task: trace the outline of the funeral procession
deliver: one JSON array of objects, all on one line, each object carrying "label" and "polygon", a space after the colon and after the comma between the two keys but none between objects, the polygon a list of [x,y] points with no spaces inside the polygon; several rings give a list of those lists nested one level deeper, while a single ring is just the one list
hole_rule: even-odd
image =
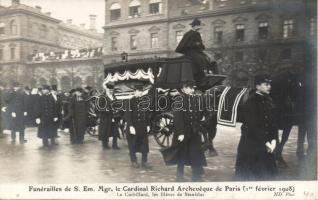
[{"label": "funeral procession", "polygon": [[317,0],[101,0],[87,1],[0,0],[0,179],[2,183],[126,183],[179,182],[306,181],[317,180]]}]

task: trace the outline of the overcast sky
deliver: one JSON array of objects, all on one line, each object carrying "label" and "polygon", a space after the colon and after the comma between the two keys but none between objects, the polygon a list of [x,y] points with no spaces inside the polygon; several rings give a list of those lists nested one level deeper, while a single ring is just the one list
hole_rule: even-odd
[{"label": "overcast sky", "polygon": [[[93,14],[97,14],[97,24],[98,32],[103,32],[102,26],[104,26],[105,6],[105,0],[20,0],[21,4],[25,4],[33,7],[37,5],[42,7],[42,12],[51,12],[53,17],[64,21],[64,22],[68,19],[73,19],[73,23],[77,25],[84,23],[86,24],[86,28],[88,28],[89,20],[88,15]],[[11,5],[11,0],[0,0],[1,5],[7,6]]]}]

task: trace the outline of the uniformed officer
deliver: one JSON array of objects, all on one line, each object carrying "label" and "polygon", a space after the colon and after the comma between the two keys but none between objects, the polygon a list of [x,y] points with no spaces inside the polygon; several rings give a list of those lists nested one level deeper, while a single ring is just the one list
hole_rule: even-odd
[{"label": "uniformed officer", "polygon": [[238,179],[251,180],[262,180],[271,179],[275,176],[277,169],[273,152],[275,150],[278,137],[277,130],[275,126],[273,113],[274,105],[269,95],[271,88],[271,81],[269,75],[263,74],[255,76],[255,82],[256,92],[250,96],[244,106],[242,115],[243,119],[243,123],[241,127],[241,136],[238,148],[238,152],[236,161],[235,174]]},{"label": "uniformed officer", "polygon": [[200,122],[202,118],[202,112],[200,109],[200,98],[197,96],[195,96],[195,89],[193,83],[189,82],[184,84],[181,90],[180,96],[183,100],[183,110],[176,110],[173,112],[174,116],[175,133],[173,137],[172,144],[174,146],[178,146],[179,150],[176,160],[177,166],[177,170],[176,181],[180,182],[184,180],[184,166],[187,165],[191,166],[192,172],[192,181],[202,181],[202,176],[204,172],[203,166],[206,166],[207,164],[202,146],[201,137],[202,131],[201,127]]},{"label": "uniformed officer", "polygon": [[137,158],[136,153],[138,152],[142,154],[141,167],[147,169],[153,168],[149,165],[148,160],[149,146],[148,135],[149,115],[148,117],[149,111],[145,109],[145,110],[141,107],[141,103],[143,94],[142,86],[137,85],[134,98],[131,99],[130,103],[131,107],[131,111],[126,112],[126,120],[128,129],[127,138],[129,149],[130,158],[133,168],[139,168],[140,164],[137,162]]}]

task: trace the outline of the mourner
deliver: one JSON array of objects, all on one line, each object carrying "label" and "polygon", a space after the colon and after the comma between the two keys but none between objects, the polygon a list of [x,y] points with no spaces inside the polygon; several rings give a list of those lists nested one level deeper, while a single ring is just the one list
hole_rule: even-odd
[{"label": "mourner", "polygon": [[193,66],[192,71],[193,69],[193,75],[197,85],[204,79],[205,75],[204,70],[208,68],[210,65],[210,61],[208,57],[203,51],[205,48],[200,34],[199,31],[201,27],[201,21],[197,18],[195,18],[190,25],[192,26],[192,29],[186,33],[184,35],[182,39],[179,43],[175,51],[183,54],[187,57],[191,59]]},{"label": "mourner", "polygon": [[88,109],[87,100],[84,94],[84,92],[82,88],[76,88],[75,91],[68,108],[68,114],[65,118],[64,120],[66,120],[70,119],[70,139],[72,144],[82,144],[84,139],[85,132],[87,127]]},{"label": "mourner", "polygon": [[57,138],[58,136],[59,138],[58,134],[58,130],[60,126],[60,124],[62,120],[62,105],[61,98],[58,94],[57,89],[57,85],[53,85],[51,86],[51,90],[50,92],[54,100],[56,110],[57,108],[58,117],[58,121],[55,123],[54,132]]},{"label": "mourner", "polygon": [[259,75],[255,76],[255,83],[256,91],[247,101],[244,106],[242,115],[243,119],[243,123],[241,127],[241,136],[238,148],[235,170],[236,178],[244,180],[264,180],[273,179],[277,173],[277,169],[274,156],[274,152],[278,138],[277,129],[275,126],[273,112],[274,106],[270,97],[271,83],[270,77],[264,73]]},{"label": "mourner", "polygon": [[108,149],[110,148],[109,143],[109,138],[112,137],[112,148],[116,150],[120,149],[118,146],[117,140],[119,136],[118,129],[116,129],[114,114],[115,111],[112,108],[111,104],[115,99],[114,92],[113,94],[114,86],[115,86],[113,82],[109,82],[106,86],[107,87],[105,92],[105,96],[103,93],[101,99],[100,97],[98,102],[100,107],[105,109],[99,111],[100,124],[99,125],[99,140],[102,141],[102,145],[103,149]]},{"label": "mourner", "polygon": [[25,125],[27,126],[31,126],[33,122],[31,116],[32,111],[33,113],[32,103],[33,105],[31,94],[31,90],[27,85],[24,89],[23,97],[24,99],[25,113],[26,111],[25,120]]},{"label": "mourner", "polygon": [[4,88],[4,84],[0,81],[0,110],[1,108],[0,117],[0,138],[3,137],[3,122],[2,118],[3,114],[5,111],[6,110],[4,106],[4,91],[3,93]]},{"label": "mourner", "polygon": [[24,139],[25,133],[25,118],[27,115],[26,108],[24,104],[24,99],[23,92],[21,89],[21,84],[17,82],[13,82],[13,90],[11,94],[9,95],[8,106],[8,112],[10,116],[10,124],[11,136],[12,142],[15,142],[16,138],[16,134],[19,133],[19,139],[20,143],[24,143],[27,141]]},{"label": "mourner", "polygon": [[204,152],[201,146],[201,130],[200,121],[202,118],[202,113],[200,110],[200,104],[199,99],[193,96],[195,92],[193,83],[190,82],[183,85],[182,89],[180,94],[175,94],[182,98],[183,102],[183,109],[174,111],[174,117],[175,133],[172,142],[172,146],[176,146],[178,148],[178,152],[176,155],[177,172],[176,179],[179,182],[184,180],[184,166],[186,165],[191,166],[192,172],[192,181],[202,181],[202,175],[204,172],[203,166],[206,166],[207,164],[205,157]]},{"label": "mourner", "polygon": [[58,110],[54,99],[50,92],[50,88],[48,85],[44,85],[42,89],[42,96],[39,96],[37,109],[36,114],[36,124],[38,124],[38,137],[42,139],[43,145],[44,147],[48,147],[50,145],[55,145],[57,144],[55,140],[56,136],[56,124],[58,121]]},{"label": "mourner", "polygon": [[140,104],[143,93],[142,86],[137,85],[136,88],[135,95],[130,102],[131,110],[126,113],[127,131],[127,138],[131,163],[133,168],[139,168],[140,166],[138,162],[136,153],[138,152],[142,154],[141,158],[141,167],[147,169],[153,168],[149,165],[148,160],[149,147],[148,134],[147,125],[148,127],[149,121],[148,110],[142,109]]}]

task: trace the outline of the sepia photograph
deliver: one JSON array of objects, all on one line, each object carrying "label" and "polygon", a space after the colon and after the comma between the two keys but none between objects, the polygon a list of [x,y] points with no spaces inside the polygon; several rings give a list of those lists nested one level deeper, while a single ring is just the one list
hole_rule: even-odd
[{"label": "sepia photograph", "polygon": [[318,199],[317,185],[317,0],[0,0],[0,195],[0,199]]}]

